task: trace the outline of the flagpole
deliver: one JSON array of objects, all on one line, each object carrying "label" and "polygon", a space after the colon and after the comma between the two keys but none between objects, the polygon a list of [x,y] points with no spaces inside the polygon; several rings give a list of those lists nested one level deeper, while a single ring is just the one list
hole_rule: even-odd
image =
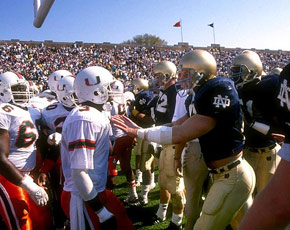
[{"label": "flagpole", "polygon": [[182,25],[181,19],[180,18],[181,30],[181,40],[183,44],[183,38]]},{"label": "flagpole", "polygon": [[213,25],[213,33],[214,43],[215,45],[215,27]]}]

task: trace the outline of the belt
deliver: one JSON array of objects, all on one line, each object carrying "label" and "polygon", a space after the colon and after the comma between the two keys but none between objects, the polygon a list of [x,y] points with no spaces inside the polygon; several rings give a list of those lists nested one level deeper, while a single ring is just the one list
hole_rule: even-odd
[{"label": "belt", "polygon": [[216,169],[211,169],[210,168],[209,173],[216,174],[222,173],[230,170],[237,166],[241,163],[241,160],[238,160],[232,163],[221,167]]},{"label": "belt", "polygon": [[276,146],[276,144],[274,144],[272,145],[267,147],[261,148],[247,148],[249,151],[259,153],[263,153],[268,152],[275,148]]}]

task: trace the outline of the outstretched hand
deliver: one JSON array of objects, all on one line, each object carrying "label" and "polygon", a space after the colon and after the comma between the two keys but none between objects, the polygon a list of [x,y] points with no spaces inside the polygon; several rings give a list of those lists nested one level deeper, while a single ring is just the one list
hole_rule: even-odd
[{"label": "outstretched hand", "polygon": [[120,115],[116,115],[112,117],[111,118],[111,122],[115,127],[120,129],[122,130],[128,135],[132,137],[137,137],[137,132],[140,127],[128,118],[126,116]]}]

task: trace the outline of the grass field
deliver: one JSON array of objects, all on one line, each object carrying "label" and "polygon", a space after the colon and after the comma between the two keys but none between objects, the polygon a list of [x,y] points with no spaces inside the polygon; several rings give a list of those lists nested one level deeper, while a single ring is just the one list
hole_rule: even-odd
[{"label": "grass field", "polygon": [[[157,181],[158,175],[158,171],[156,168],[155,173],[155,179],[156,185],[155,189],[151,190],[148,197],[149,201],[148,205],[141,207],[132,207],[126,206],[127,213],[131,220],[132,220],[135,227],[140,230],[159,230],[167,228],[171,219],[172,213],[172,206],[170,201],[169,207],[167,213],[167,217],[166,221],[156,225],[151,226],[150,220],[153,215],[157,212],[159,205],[159,197],[160,199],[159,191],[159,187]],[[113,191],[117,196],[120,200],[124,200],[127,196],[128,190],[125,177],[120,170],[119,164],[117,165],[118,173],[117,180],[117,184]],[[135,167],[135,156],[136,155],[132,154],[132,158],[131,165],[134,170]],[[141,187],[137,187],[138,194],[140,195]],[[185,222],[185,218],[183,219],[183,226]]]}]

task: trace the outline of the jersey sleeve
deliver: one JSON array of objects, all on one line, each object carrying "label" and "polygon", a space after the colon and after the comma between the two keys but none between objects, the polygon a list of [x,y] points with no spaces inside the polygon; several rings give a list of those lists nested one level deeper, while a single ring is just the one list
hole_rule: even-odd
[{"label": "jersey sleeve", "polygon": [[238,94],[233,85],[228,82],[224,82],[223,84],[220,84],[207,90],[199,99],[197,103],[198,103],[198,105],[199,111],[196,111],[200,114],[218,119],[225,119],[229,116],[231,116],[232,112],[235,113],[236,108],[237,110],[238,108],[237,113],[240,108],[239,99]]},{"label": "jersey sleeve", "polygon": [[3,113],[0,113],[0,129],[9,130],[9,129],[11,122],[11,121],[7,115]]},{"label": "jersey sleeve", "polygon": [[70,124],[67,128],[67,133],[69,133],[68,140],[68,148],[70,159],[71,164],[71,168],[76,169],[93,169],[94,165],[93,158],[94,153],[96,149],[96,134],[98,131],[98,127],[91,122],[83,120],[78,120]]}]

